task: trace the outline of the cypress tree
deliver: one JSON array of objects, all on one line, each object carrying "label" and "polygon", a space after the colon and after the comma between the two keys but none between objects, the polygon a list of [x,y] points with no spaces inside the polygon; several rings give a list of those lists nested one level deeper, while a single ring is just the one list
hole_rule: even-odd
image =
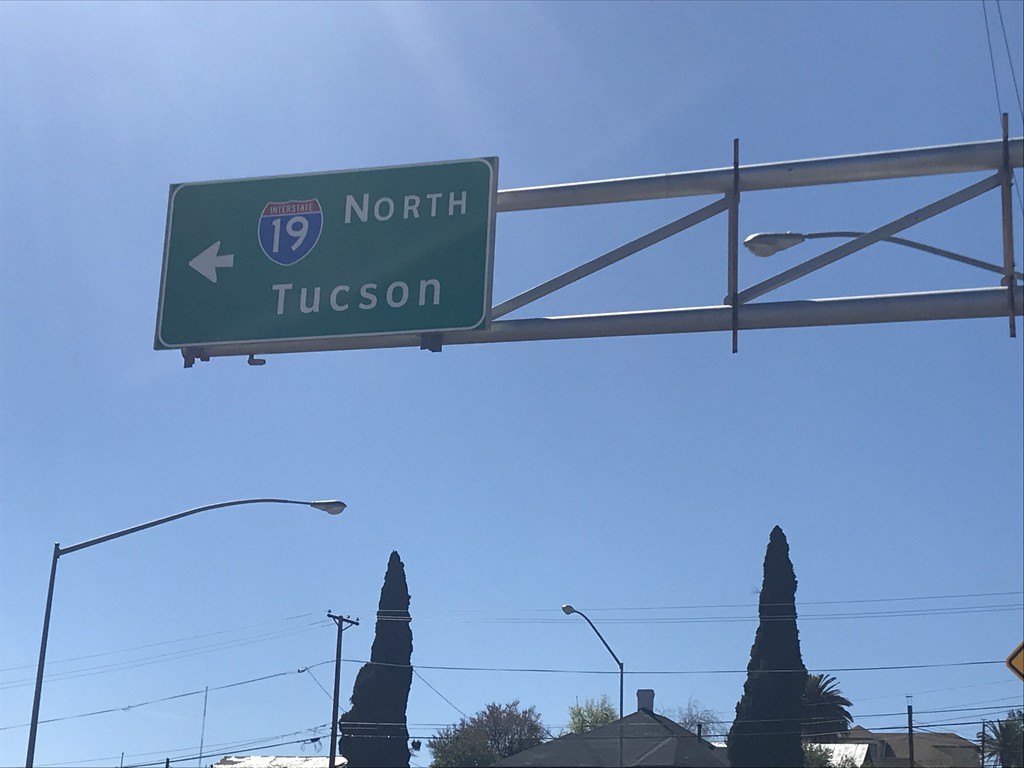
[{"label": "cypress tree", "polygon": [[397,552],[393,551],[390,557],[381,592],[370,659],[358,672],[351,697],[352,708],[341,716],[339,750],[351,767],[408,768],[410,758],[406,711],[412,679],[411,653],[412,647],[411,617],[409,613],[410,598],[403,564]]},{"label": "cypress tree", "polygon": [[759,624],[753,645],[743,694],[736,707],[736,717],[728,737],[728,757],[733,768],[800,768],[803,764],[801,696],[804,690],[807,674],[801,657],[796,619],[795,598],[797,583],[786,537],[777,525],[771,533],[765,557],[763,582],[759,603]]}]

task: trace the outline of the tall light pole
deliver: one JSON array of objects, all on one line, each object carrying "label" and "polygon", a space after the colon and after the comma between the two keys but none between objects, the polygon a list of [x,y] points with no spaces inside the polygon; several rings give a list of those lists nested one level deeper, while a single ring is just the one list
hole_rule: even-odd
[{"label": "tall light pole", "polygon": [[[744,245],[752,254],[762,257],[769,257],[778,252],[800,244],[809,239],[855,238],[866,234],[858,231],[829,231],[809,233],[788,232],[780,233],[759,233],[750,235],[744,239]],[[884,237],[884,241],[915,249],[1005,276],[1005,267],[971,258],[948,250],[900,237]],[[1024,273],[1015,270],[1014,275],[1018,281],[1024,279]]]},{"label": "tall light pole", "polygon": [[571,604],[563,604],[562,611],[567,615],[578,614],[588,623],[615,661],[619,669],[619,722],[618,726],[619,732],[619,760],[618,765],[622,768],[623,764],[623,733],[622,729],[623,711],[624,677],[624,665],[611,648],[591,620],[582,612],[576,609]]},{"label": "tall light pole", "polygon": [[47,643],[58,559],[64,555],[202,512],[220,508],[260,503],[292,504],[311,507],[335,515],[340,514],[346,507],[345,503],[337,500],[312,502],[287,499],[267,498],[254,498],[217,503],[194,508],[62,548],[58,542],[54,544],[38,662],[26,759],[26,768],[33,768]]}]

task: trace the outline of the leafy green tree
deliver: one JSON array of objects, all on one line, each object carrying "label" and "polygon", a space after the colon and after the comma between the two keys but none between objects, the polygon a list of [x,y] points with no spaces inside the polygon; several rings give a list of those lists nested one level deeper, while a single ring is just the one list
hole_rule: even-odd
[{"label": "leafy green tree", "polygon": [[487,743],[486,734],[478,731],[465,731],[460,725],[446,726],[437,732],[428,742],[428,747],[433,757],[430,768],[485,768],[491,765],[498,759]]},{"label": "leafy green tree", "polygon": [[728,736],[728,757],[733,768],[752,768],[764,766],[775,768],[801,768],[805,762],[801,739],[802,699],[807,673],[801,655],[796,620],[795,597],[797,583],[785,534],[777,525],[771,532],[764,561],[763,580],[759,603],[759,624],[752,649],[743,694],[736,707],[736,716]]},{"label": "leafy green tree", "polygon": [[812,743],[804,743],[804,768],[831,768],[831,752],[825,747]]},{"label": "leafy green tree", "polygon": [[831,751],[826,747],[820,744],[808,743],[804,743],[804,749],[805,759],[804,768],[859,768],[858,764],[851,756],[845,756],[834,762]]},{"label": "leafy green tree", "polygon": [[410,598],[403,564],[397,552],[393,551],[390,556],[380,596],[374,640],[369,661],[358,671],[351,698],[352,708],[341,716],[339,750],[351,767],[407,768],[410,758],[406,711],[412,676],[411,656],[412,647],[411,617],[409,613]]},{"label": "leafy green tree", "polygon": [[442,728],[427,743],[433,758],[430,768],[476,768],[490,765],[499,760],[540,744],[547,732],[535,708],[520,709],[517,700],[505,705],[491,703],[471,717],[460,719],[458,724]]},{"label": "leafy green tree", "polygon": [[1006,719],[983,723],[983,730],[978,732],[977,737],[983,748],[982,760],[984,764],[998,766],[998,768],[1022,768],[1024,764],[1024,710],[1018,709],[1009,711]]},{"label": "leafy green tree", "polygon": [[569,733],[581,734],[600,726],[611,723],[618,719],[618,712],[613,706],[607,695],[602,694],[599,700],[585,699],[583,703],[570,706],[568,712],[570,720],[569,725]]},{"label": "leafy green tree", "polygon": [[848,733],[853,717],[846,708],[853,705],[840,691],[835,677],[823,674],[809,674],[806,679],[802,702],[803,714],[803,736],[806,741],[817,742],[836,742],[840,734]]}]

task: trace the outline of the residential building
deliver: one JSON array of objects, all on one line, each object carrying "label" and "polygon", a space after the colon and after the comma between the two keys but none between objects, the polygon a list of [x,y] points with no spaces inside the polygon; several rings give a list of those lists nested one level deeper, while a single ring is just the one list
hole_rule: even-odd
[{"label": "residential building", "polygon": [[[917,768],[981,768],[980,749],[972,742],[956,734],[915,731],[913,735],[914,758],[913,765]],[[863,765],[875,768],[901,768],[910,766],[910,738],[907,732],[878,733],[869,731],[859,726],[854,726],[842,740],[842,744],[866,744],[868,748]]]},{"label": "residential building", "polygon": [[637,690],[638,702],[637,711],[621,719],[581,734],[568,734],[501,760],[494,766],[502,768],[612,768],[619,765],[652,768],[727,768],[729,764],[724,750],[716,747],[675,722],[653,711],[654,691],[649,689]]}]

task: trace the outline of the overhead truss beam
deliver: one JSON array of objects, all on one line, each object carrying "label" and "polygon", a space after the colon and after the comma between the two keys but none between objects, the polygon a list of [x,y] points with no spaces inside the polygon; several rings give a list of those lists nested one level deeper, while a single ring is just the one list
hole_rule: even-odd
[{"label": "overhead truss beam", "polygon": [[[1024,138],[1008,138],[1005,115],[1002,140],[743,166],[739,164],[738,141],[734,142],[733,167],[716,169],[497,191],[497,211],[504,212],[707,195],[721,195],[719,199],[491,308],[489,328],[436,334],[404,334],[219,345],[182,350],[186,367],[214,356],[248,355],[250,364],[262,363],[255,355],[308,351],[411,347],[440,351],[443,345],[701,332],[732,330],[734,353],[739,330],[994,317],[1009,317],[1011,336],[1015,334],[1015,316],[1024,314],[1013,258],[1010,192],[1012,169],[1024,166]],[[737,256],[739,204],[741,192],[985,171],[995,174],[867,233],[856,234],[852,240],[745,290],[739,290]],[[1004,250],[1003,287],[773,302],[749,301],[881,240],[898,241],[894,234],[997,187],[1001,189]],[[722,212],[729,212],[728,292],[723,305],[511,320],[497,319]],[[939,256],[949,253],[933,248]]]}]

